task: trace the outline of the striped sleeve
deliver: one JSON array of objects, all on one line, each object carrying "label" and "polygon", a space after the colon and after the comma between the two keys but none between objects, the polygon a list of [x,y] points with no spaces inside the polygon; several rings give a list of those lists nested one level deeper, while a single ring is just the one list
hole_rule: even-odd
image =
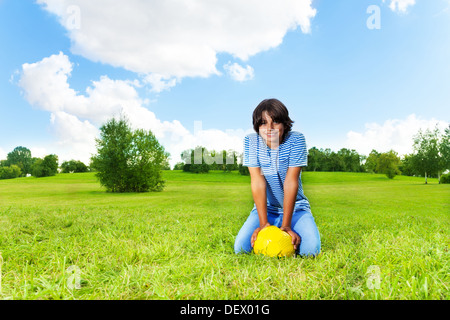
[{"label": "striped sleeve", "polygon": [[246,135],[244,139],[244,150],[243,165],[249,167],[260,167],[257,155],[257,140],[254,135]]},{"label": "striped sleeve", "polygon": [[289,167],[302,167],[307,166],[307,153],[308,155],[307,148],[305,138],[303,134],[299,133],[292,135],[291,149],[289,157]]}]

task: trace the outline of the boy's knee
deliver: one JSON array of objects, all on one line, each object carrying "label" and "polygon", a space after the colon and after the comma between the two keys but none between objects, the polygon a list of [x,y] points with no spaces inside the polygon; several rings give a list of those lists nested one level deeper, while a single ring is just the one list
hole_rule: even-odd
[{"label": "boy's knee", "polygon": [[237,254],[243,253],[247,253],[251,252],[252,248],[250,248],[249,250],[248,245],[243,244],[242,241],[236,241],[234,247],[234,252]]},{"label": "boy's knee", "polygon": [[298,254],[301,256],[309,256],[314,257],[318,255],[320,253],[321,247],[320,239],[309,239],[305,241],[301,241]]}]

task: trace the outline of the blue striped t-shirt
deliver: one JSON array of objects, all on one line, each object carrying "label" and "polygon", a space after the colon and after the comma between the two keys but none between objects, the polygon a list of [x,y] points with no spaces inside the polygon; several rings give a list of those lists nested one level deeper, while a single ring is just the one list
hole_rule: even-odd
[{"label": "blue striped t-shirt", "polygon": [[[267,189],[267,201],[268,211],[276,211],[281,214],[283,209],[284,190],[283,188],[286,177],[287,171],[289,167],[302,167],[307,166],[307,148],[304,136],[301,132],[289,131],[283,142],[275,149],[270,149],[260,135],[256,133],[249,134],[244,139],[244,150],[243,165],[250,167],[260,167],[266,181]],[[296,199],[295,210],[299,209],[310,210],[309,202],[303,192],[301,177],[300,172],[299,181],[299,186]]]}]

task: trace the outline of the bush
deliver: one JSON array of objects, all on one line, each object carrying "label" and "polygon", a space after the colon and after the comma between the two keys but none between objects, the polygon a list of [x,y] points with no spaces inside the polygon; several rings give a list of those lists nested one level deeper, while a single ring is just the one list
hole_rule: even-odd
[{"label": "bush", "polygon": [[71,160],[69,161],[64,161],[61,165],[62,173],[70,173],[72,172],[77,173],[88,172],[88,168],[83,162],[75,160]]},{"label": "bush", "polygon": [[12,166],[0,167],[0,179],[11,179],[19,177],[22,173],[20,168],[16,165],[10,165]]},{"label": "bush", "polygon": [[184,164],[183,162],[179,162],[175,164],[173,170],[183,170]]},{"label": "bush", "polygon": [[162,178],[162,168],[167,162],[168,155],[158,141],[151,131],[138,130],[132,131],[126,119],[122,118],[118,120],[113,118],[106,123],[100,128],[101,132],[101,139],[96,139],[97,147],[97,154],[91,158],[91,167],[97,170],[97,176],[102,186],[106,187],[107,191],[114,192],[136,192],[161,191],[164,186],[164,181]]},{"label": "bush", "polygon": [[401,174],[401,172],[398,167],[400,163],[400,159],[395,151],[391,150],[387,152],[379,154],[377,163],[376,167],[376,171],[379,173],[384,173],[389,179],[393,179],[396,175]]},{"label": "bush", "polygon": [[203,163],[199,164],[186,164],[183,166],[183,170],[184,172],[201,173],[208,173],[209,171],[209,167],[207,164]]},{"label": "bush", "polygon": [[184,151],[181,156],[185,163],[183,167],[183,172],[202,173],[208,173],[210,169],[210,165],[207,164],[204,157],[207,152],[206,148],[199,146],[195,147],[197,148]]},{"label": "bush", "polygon": [[440,179],[440,183],[443,184],[450,184],[450,173],[445,174],[441,175]]},{"label": "bush", "polygon": [[36,177],[42,177],[53,176],[57,174],[58,166],[58,157],[59,156],[51,154],[53,155],[48,155],[43,158],[45,159],[39,159],[41,158],[36,159],[31,169],[31,174]]},{"label": "bush", "polygon": [[247,166],[243,166],[242,164],[239,164],[239,173],[242,175],[249,175],[249,170]]}]

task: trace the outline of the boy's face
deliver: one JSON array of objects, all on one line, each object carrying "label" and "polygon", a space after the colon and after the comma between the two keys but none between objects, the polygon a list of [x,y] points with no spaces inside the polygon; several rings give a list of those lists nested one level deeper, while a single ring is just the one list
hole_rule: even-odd
[{"label": "boy's face", "polygon": [[272,120],[272,119],[267,112],[268,111],[264,111],[262,115],[263,120],[259,128],[259,133],[269,147],[273,147],[276,148],[281,142],[284,131],[284,125],[281,123]]}]

